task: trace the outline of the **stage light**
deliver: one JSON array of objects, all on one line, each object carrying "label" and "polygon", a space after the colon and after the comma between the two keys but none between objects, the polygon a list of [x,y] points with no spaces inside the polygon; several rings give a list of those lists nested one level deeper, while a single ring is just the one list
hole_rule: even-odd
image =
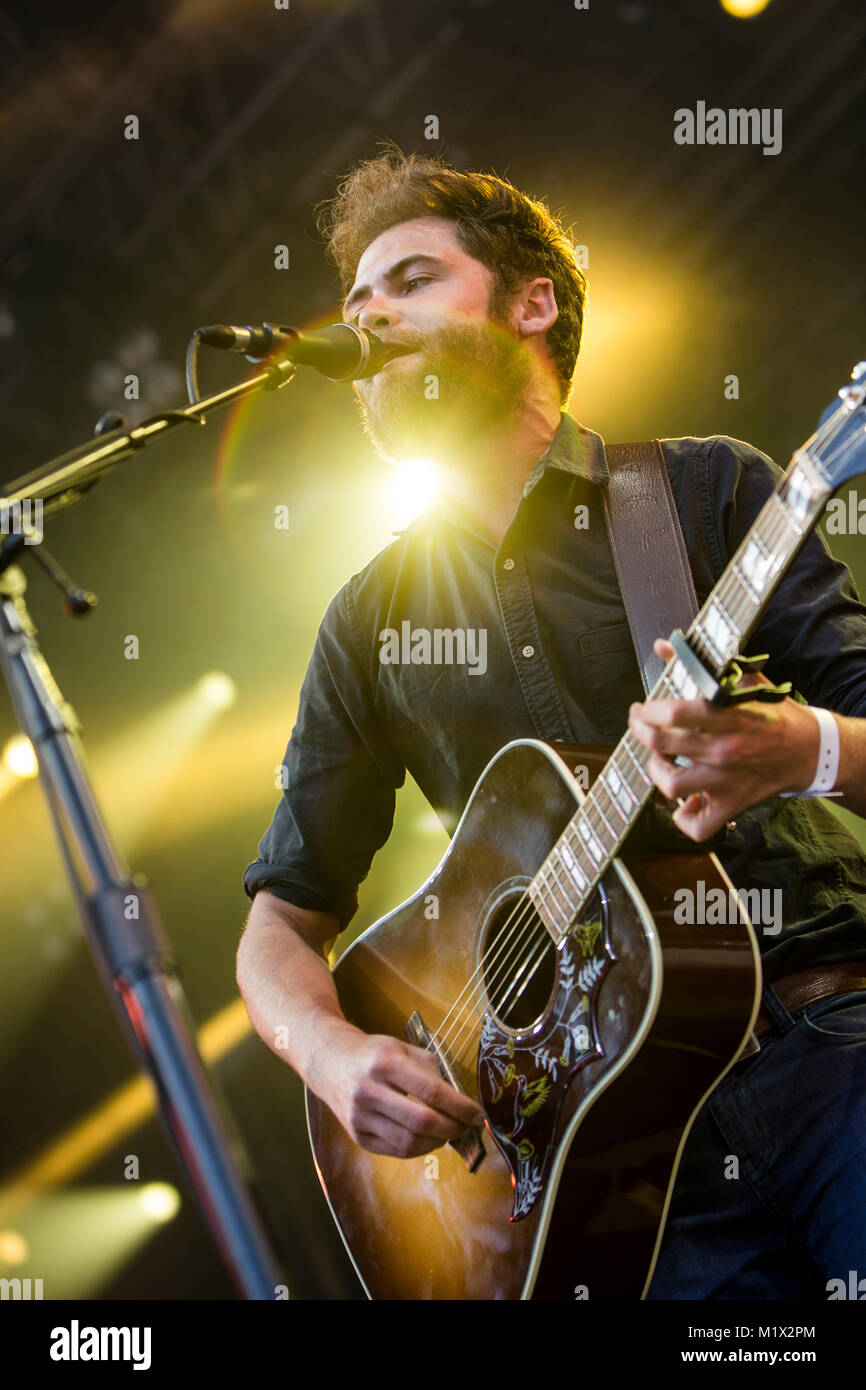
[{"label": "stage light", "polygon": [[[212,671],[190,681],[182,691],[155,706],[144,718],[131,722],[110,740],[103,740],[91,753],[93,773],[111,812],[115,829],[129,853],[136,853],[141,845],[164,835],[173,815],[172,791],[180,785],[188,784],[190,770],[194,768],[214,724],[223,718],[226,708],[236,700],[236,684],[224,672]],[[175,817],[170,834],[177,835],[177,821]]]},{"label": "stage light", "polygon": [[0,1264],[10,1266],[23,1263],[29,1256],[29,1248],[27,1242],[18,1231],[10,1230],[2,1230],[0,1234]]},{"label": "stage light", "polygon": [[738,18],[751,18],[759,14],[768,7],[770,0],[720,0],[721,7],[729,14]]},{"label": "stage light", "polygon": [[[39,1299],[76,1300],[97,1298],[147,1243],[157,1237],[163,1220],[148,1213],[142,1201],[143,1192],[137,1181],[106,1188],[85,1188],[44,1194],[28,1203],[20,1215],[21,1240],[27,1252],[4,1277],[30,1281],[37,1292],[23,1295]],[[155,1187],[169,1186],[158,1182]]]},{"label": "stage light", "polygon": [[436,496],[437,484],[435,463],[429,459],[417,459],[395,464],[389,488],[391,503],[401,525],[406,525],[430,505]]},{"label": "stage light", "polygon": [[[70,1184],[120,1142],[153,1117],[155,1106],[154,1086],[149,1077],[138,1075],[115,1091],[104,1101],[54,1140],[39,1154],[0,1186],[0,1220],[7,1220],[58,1187]],[[198,1029],[198,1042],[202,1057],[207,1065],[213,1066],[249,1037],[252,1027],[243,1000],[237,997]],[[139,1222],[145,1215],[140,1199],[144,1189],[137,1189],[125,1198],[127,1205],[132,1197]]]},{"label": "stage light", "polygon": [[236,686],[229,676],[220,672],[211,672],[201,678],[197,688],[200,695],[208,704],[217,709],[228,708],[236,699]]},{"label": "stage light", "polygon": [[166,1182],[150,1182],[137,1194],[143,1211],[156,1223],[166,1223],[174,1218],[180,1208],[181,1203],[180,1194],[174,1186]]},{"label": "stage light", "polygon": [[13,737],[8,740],[3,750],[2,761],[7,770],[17,778],[25,779],[35,777],[38,771],[38,765],[35,751],[31,742],[25,735],[21,734]]}]

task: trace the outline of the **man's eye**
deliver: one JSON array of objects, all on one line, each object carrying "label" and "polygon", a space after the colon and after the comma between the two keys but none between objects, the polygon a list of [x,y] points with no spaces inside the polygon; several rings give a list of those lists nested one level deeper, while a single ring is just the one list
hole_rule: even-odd
[{"label": "man's eye", "polygon": [[415,284],[429,281],[432,277],[423,275],[408,277],[404,284],[404,288],[408,289]]}]

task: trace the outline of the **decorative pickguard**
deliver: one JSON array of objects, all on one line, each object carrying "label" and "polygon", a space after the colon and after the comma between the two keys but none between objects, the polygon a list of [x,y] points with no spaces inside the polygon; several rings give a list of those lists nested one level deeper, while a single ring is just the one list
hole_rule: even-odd
[{"label": "decorative pickguard", "polygon": [[600,983],[615,960],[608,937],[606,902],[603,897],[599,913],[574,927],[559,949],[556,982],[549,1007],[531,1031],[520,1035],[502,1027],[491,1013],[485,1014],[478,1055],[478,1093],[494,1139],[509,1165],[515,1183],[512,1222],[529,1215],[542,1193],[552,1157],[558,1117],[564,1095],[576,1072],[589,1061],[603,1056],[596,1025],[596,1003]]}]

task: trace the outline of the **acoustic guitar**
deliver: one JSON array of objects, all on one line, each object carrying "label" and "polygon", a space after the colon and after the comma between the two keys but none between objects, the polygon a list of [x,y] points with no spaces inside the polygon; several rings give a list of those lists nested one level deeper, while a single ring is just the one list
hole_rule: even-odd
[{"label": "acoustic guitar", "polygon": [[[481,1104],[487,1124],[431,1154],[408,1160],[376,1155],[357,1146],[325,1105],[307,1091],[308,1122],[314,1158],[335,1222],[370,1299],[628,1299],[644,1297],[652,1277],[682,1148],[699,1106],[749,1046],[760,997],[761,970],[756,938],[742,902],[714,853],[694,844],[686,851],[660,848],[659,802],[647,771],[648,751],[628,731],[612,751],[521,738],[501,748],[481,775],[440,864],[414,895],[359,936],[334,967],[336,988],[347,1019],[367,1032],[401,1037],[434,1053],[445,1079]],[[793,459],[687,633],[672,634],[676,652],[651,692],[654,699],[782,697],[788,687],[742,689],[741,676],[751,663],[737,655],[834,490],[864,469],[866,361]],[[727,909],[704,913],[700,925],[682,921],[683,889]]]}]

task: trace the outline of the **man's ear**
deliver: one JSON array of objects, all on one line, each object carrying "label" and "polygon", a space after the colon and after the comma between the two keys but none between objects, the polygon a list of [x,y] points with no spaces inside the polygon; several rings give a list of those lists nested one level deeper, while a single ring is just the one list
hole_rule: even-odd
[{"label": "man's ear", "polygon": [[515,298],[512,311],[514,316],[516,330],[521,337],[530,337],[543,334],[553,325],[558,317],[558,307],[556,303],[552,279],[545,277],[539,277],[524,284]]}]

